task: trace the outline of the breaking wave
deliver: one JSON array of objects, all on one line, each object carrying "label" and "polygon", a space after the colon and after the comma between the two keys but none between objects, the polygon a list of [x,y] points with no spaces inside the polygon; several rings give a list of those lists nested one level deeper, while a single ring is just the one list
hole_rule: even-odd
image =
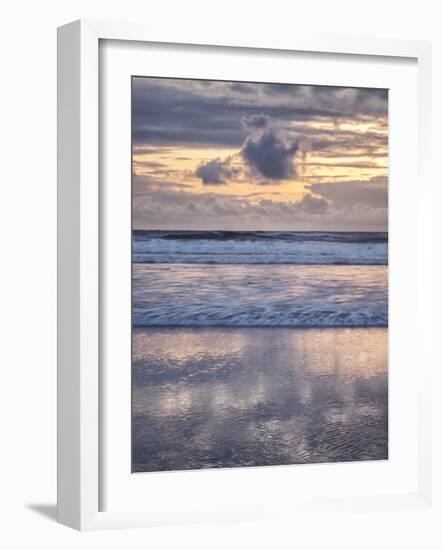
[{"label": "breaking wave", "polygon": [[387,265],[388,244],[386,233],[297,232],[236,232],[214,231],[182,231],[178,232],[156,231],[135,231],[133,241],[133,263],[176,264],[256,264],[331,265]]}]

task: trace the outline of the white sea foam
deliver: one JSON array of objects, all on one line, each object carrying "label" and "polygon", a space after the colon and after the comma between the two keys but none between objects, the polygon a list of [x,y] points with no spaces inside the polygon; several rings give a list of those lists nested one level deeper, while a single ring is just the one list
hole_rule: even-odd
[{"label": "white sea foam", "polygon": [[342,235],[338,233],[284,233],[222,234],[218,232],[195,234],[180,233],[172,234],[159,234],[149,233],[135,234],[133,241],[133,261],[137,263],[200,264],[303,264],[387,265],[387,238],[372,236],[366,233],[364,238],[358,233],[349,233]]},{"label": "white sea foam", "polygon": [[386,266],[326,265],[187,265],[171,264],[133,264],[133,326],[260,326],[321,327],[388,326],[387,271]]}]

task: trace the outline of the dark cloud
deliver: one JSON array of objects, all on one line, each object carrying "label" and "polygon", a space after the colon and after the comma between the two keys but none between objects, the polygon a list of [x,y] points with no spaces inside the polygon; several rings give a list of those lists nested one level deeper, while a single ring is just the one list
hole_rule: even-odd
[{"label": "dark cloud", "polygon": [[238,121],[242,118],[261,112],[283,123],[331,119],[344,120],[365,120],[376,117],[387,117],[387,90],[382,90],[295,85],[230,82],[218,82],[200,81],[135,77],[132,82],[133,141],[135,145],[206,145],[240,147],[244,136]]},{"label": "dark cloud", "polygon": [[241,119],[241,125],[245,131],[251,132],[257,129],[263,129],[269,127],[270,123],[270,116],[263,114],[253,114],[249,116],[243,116]]},{"label": "dark cloud", "polygon": [[[349,133],[351,132],[343,133],[338,131],[328,136],[325,134],[322,136],[311,140],[312,144],[311,150],[323,153],[328,150],[337,156],[347,156],[348,151],[352,153],[352,150],[359,149],[367,155],[371,155],[381,149],[385,151],[385,156],[387,149],[388,139],[387,135],[374,134],[359,132]],[[304,133],[309,136],[310,132]]]},{"label": "dark cloud", "polygon": [[254,85],[238,82],[234,82],[229,85],[229,88],[234,92],[239,92],[244,94],[251,95],[256,93],[256,89],[254,89]]},{"label": "dark cloud", "polygon": [[294,158],[298,149],[298,144],[297,140],[288,140],[284,134],[277,128],[273,128],[270,124],[270,119],[267,115],[259,114],[255,114],[249,117],[243,117],[241,122],[243,127],[250,132],[243,145],[241,153],[248,165],[258,172],[261,176],[274,180],[280,180],[289,178],[294,175]]},{"label": "dark cloud", "polygon": [[301,90],[305,105],[314,107],[330,116],[335,116],[339,117],[346,116],[385,116],[387,112],[388,90],[384,89],[364,88],[357,88],[326,86],[306,86]]},{"label": "dark cloud", "polygon": [[221,159],[217,158],[199,166],[194,174],[200,178],[204,184],[223,184],[238,173],[238,169],[231,167],[231,158],[229,157],[225,159]]},{"label": "dark cloud", "polygon": [[[199,146],[211,144],[216,145],[224,145],[241,144],[241,131],[238,127],[239,114],[236,121],[230,111],[228,98],[211,95],[211,86],[199,87],[192,81],[179,81],[163,79],[156,79],[134,78],[132,86],[132,112],[133,140],[134,144],[169,145],[183,146],[185,144]],[[183,85],[189,83],[187,87]]]},{"label": "dark cloud", "polygon": [[279,95],[291,96],[298,95],[303,88],[309,88],[306,86],[296,86],[289,84],[272,83],[268,84],[263,84],[262,89],[263,93],[270,96],[281,96]]},{"label": "dark cloud", "polygon": [[[241,117],[241,126],[248,134],[239,153],[248,166],[261,178],[267,178],[257,183],[265,185],[289,178],[295,174],[294,159],[298,149],[304,150],[299,139],[288,139],[284,132],[277,127],[273,126],[270,117],[264,114],[254,114]],[[217,158],[199,166],[194,174],[201,179],[204,184],[222,184],[227,182],[240,172],[240,168],[232,167],[232,155],[224,159]]]}]

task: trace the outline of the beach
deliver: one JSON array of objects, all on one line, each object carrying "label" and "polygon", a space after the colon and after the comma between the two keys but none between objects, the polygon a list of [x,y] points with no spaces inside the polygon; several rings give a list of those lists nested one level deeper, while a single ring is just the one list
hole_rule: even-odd
[{"label": "beach", "polygon": [[193,328],[178,327],[174,328],[135,328],[133,336],[133,472],[228,467],[255,466],[365,460],[380,460],[388,458],[387,328]]}]

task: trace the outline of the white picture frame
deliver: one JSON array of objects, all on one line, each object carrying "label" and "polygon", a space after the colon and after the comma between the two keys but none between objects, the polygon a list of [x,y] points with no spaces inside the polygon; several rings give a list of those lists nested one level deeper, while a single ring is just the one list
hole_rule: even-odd
[{"label": "white picture frame", "polygon": [[[422,330],[414,346],[423,350],[416,393],[417,407],[413,412],[418,429],[416,462],[409,466],[418,473],[405,489],[388,490],[384,493],[352,493],[352,480],[345,495],[331,489],[327,496],[315,490],[301,501],[291,500],[283,490],[254,497],[238,504],[227,494],[218,502],[202,491],[200,500],[187,507],[185,501],[170,506],[167,500],[160,506],[131,504],[129,493],[109,509],[104,509],[102,485],[106,479],[104,453],[110,451],[104,441],[103,416],[106,412],[103,378],[104,366],[100,345],[102,326],[102,303],[107,295],[101,284],[103,261],[102,233],[107,227],[99,221],[104,207],[100,184],[100,45],[101,41],[124,41],[131,49],[131,44],[193,44],[210,56],[210,47],[229,48],[229,55],[247,51],[270,51],[281,56],[294,52],[390,58],[393,64],[407,58],[413,60],[417,67],[418,97],[417,107],[418,119],[418,195],[416,256],[412,259],[422,267],[417,274],[415,299],[419,314],[431,319],[431,291],[426,284],[432,251],[428,244],[431,232],[429,199],[431,187],[429,152],[431,117],[431,47],[429,43],[419,42],[320,37],[299,34],[295,37],[267,38],[244,37],[204,36],[186,36],[186,31],[168,36],[144,25],[95,21],[78,21],[59,28],[58,37],[58,232],[58,491],[58,519],[60,523],[82,530],[291,515],[305,510],[318,511],[333,506],[342,510],[358,507],[363,510],[430,507],[432,501],[431,392],[432,357],[429,331]],[[177,474],[168,472],[168,496],[174,492],[174,484],[183,489],[190,485],[210,485],[211,471]],[[222,485],[226,476],[235,477],[237,484],[256,484],[262,475],[262,468],[217,473]],[[161,490],[164,478],[144,477],[144,483]],[[284,484],[290,467],[278,470],[278,483]],[[335,466],[337,476],[349,471],[350,465]],[[107,385],[106,392],[124,392],[113,386]],[[331,475],[324,469],[318,473],[322,479]],[[355,480],[362,474],[355,470],[350,477]]]}]

